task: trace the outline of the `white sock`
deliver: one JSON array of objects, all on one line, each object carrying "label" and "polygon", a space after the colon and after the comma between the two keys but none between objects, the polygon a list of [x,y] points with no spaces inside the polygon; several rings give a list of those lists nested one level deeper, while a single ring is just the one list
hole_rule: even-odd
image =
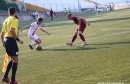
[{"label": "white sock", "polygon": [[87,43],[85,40],[84,43]]},{"label": "white sock", "polygon": [[37,43],[35,42],[30,45],[33,46],[37,45]]}]

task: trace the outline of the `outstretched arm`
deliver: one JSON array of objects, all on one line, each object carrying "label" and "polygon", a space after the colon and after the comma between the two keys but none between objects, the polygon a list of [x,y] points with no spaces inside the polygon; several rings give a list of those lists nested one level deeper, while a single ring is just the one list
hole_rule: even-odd
[{"label": "outstretched arm", "polygon": [[46,34],[50,35],[50,33],[49,33],[45,30],[43,28],[39,28],[40,31],[41,29],[41,31],[46,33]]},{"label": "outstretched arm", "polygon": [[29,28],[31,25],[28,25],[26,26],[19,31],[20,33],[25,29]]}]

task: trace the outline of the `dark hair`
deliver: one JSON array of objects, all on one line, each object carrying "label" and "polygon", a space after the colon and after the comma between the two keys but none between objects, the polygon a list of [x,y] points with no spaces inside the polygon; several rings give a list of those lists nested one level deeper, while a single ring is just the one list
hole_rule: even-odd
[{"label": "dark hair", "polygon": [[15,8],[11,7],[8,8],[9,15],[11,15],[15,14]]},{"label": "dark hair", "polygon": [[72,16],[71,12],[70,14],[69,12],[66,17]]},{"label": "dark hair", "polygon": [[42,22],[43,20],[43,18],[39,18],[38,21]]}]

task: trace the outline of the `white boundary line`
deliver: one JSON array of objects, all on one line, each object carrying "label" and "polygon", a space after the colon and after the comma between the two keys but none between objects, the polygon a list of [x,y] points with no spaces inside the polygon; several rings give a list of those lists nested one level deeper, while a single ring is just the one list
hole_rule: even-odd
[{"label": "white boundary line", "polygon": [[[101,38],[112,36],[116,35],[120,35],[130,33],[130,31],[124,31],[126,32],[116,33],[107,35],[101,36],[96,37],[88,39],[88,40]],[[45,49],[48,48],[58,47],[64,45],[65,45],[65,43],[63,44],[56,45],[44,47]],[[31,50],[27,50],[25,51],[19,53],[22,53],[31,52]],[[3,55],[1,55],[0,58],[5,56]]]}]

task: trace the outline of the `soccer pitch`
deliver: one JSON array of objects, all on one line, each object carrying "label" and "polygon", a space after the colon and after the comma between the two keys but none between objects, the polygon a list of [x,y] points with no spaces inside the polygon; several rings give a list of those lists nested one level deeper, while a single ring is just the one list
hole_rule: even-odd
[{"label": "soccer pitch", "polygon": [[[73,24],[73,22],[68,20],[65,16],[61,16],[54,18],[54,22],[48,21],[44,21],[42,25],[43,26],[44,26],[47,31],[51,33],[51,35],[47,35],[44,33],[38,30],[36,33],[38,34],[42,41],[41,46],[42,44],[43,49],[42,51],[30,50],[28,46],[28,44],[32,42],[29,40],[27,35],[28,29],[23,31],[20,35],[20,37],[24,42],[23,46],[19,44],[20,53],[19,51],[19,61],[17,73],[16,77],[19,84],[104,84],[108,83],[111,84],[115,83],[130,84],[130,9],[126,9],[124,10],[112,11],[103,13],[99,13],[97,16],[93,14],[87,13],[75,14],[79,16],[86,18],[86,20],[90,22],[91,26],[86,29],[84,33],[85,37],[86,37],[89,44],[90,45],[83,47],[79,46],[83,43],[82,42],[78,36],[78,38],[72,47],[65,45],[65,42],[70,41],[76,28],[77,28],[77,25]],[[2,70],[3,61],[5,53],[4,49],[1,44],[0,51],[0,66]],[[25,22],[20,22],[20,27],[23,27],[28,24],[32,22],[33,21],[27,21]],[[0,76],[2,79],[3,74],[4,73],[0,72]],[[5,84],[3,83],[0,82],[0,84]]]}]

